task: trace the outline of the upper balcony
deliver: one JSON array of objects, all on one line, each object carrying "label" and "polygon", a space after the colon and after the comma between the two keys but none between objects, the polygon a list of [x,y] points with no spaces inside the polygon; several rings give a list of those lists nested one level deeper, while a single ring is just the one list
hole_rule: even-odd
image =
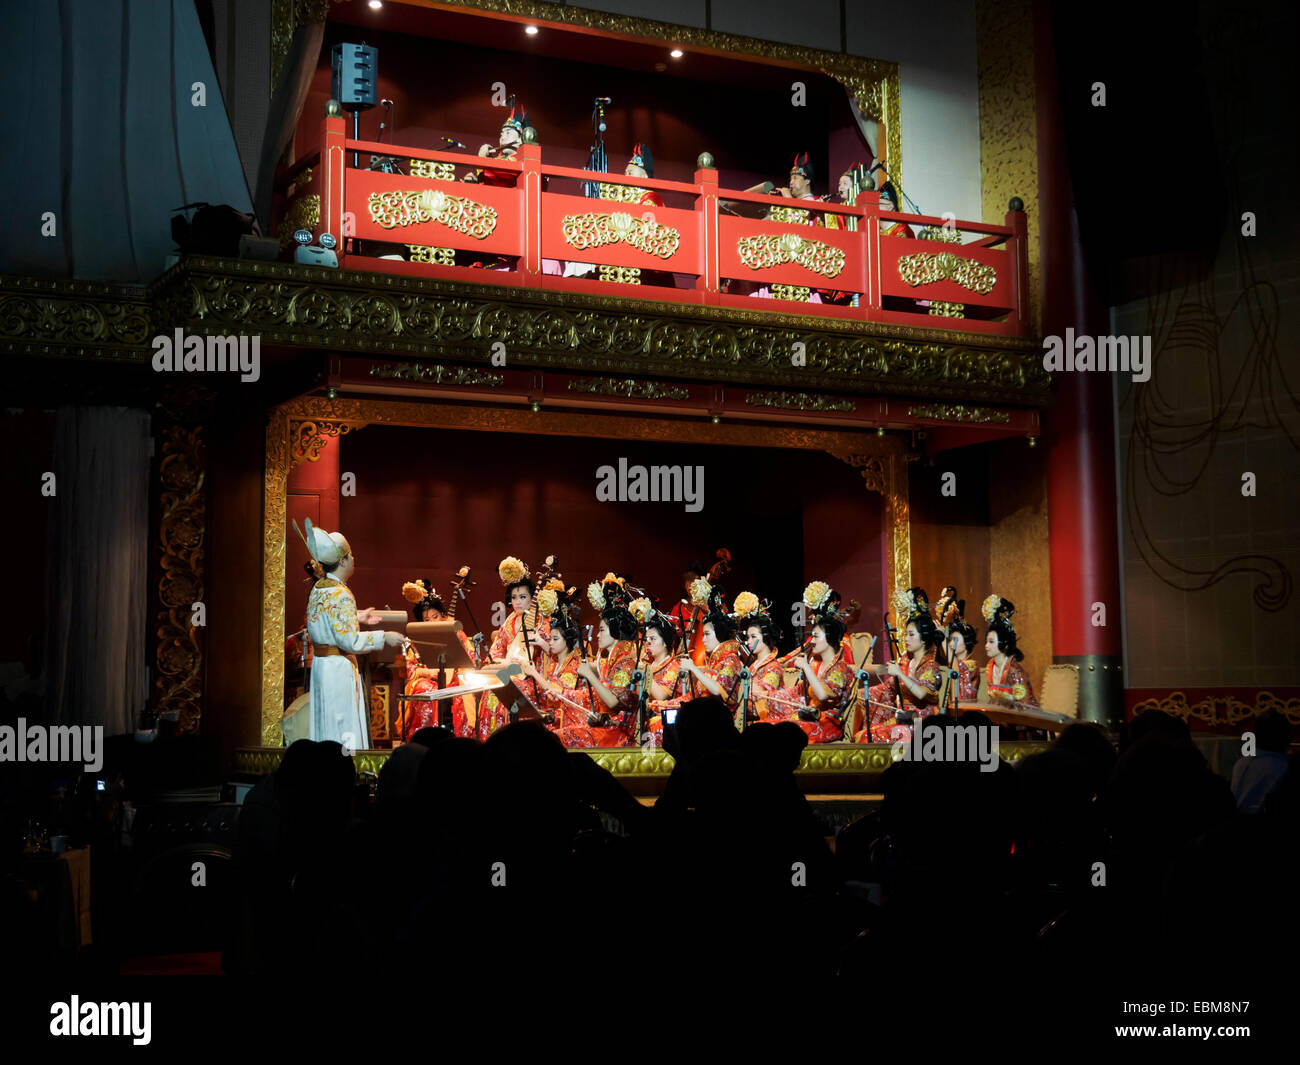
[{"label": "upper balcony", "polygon": [[[758,321],[777,316],[922,327],[1014,338],[1028,337],[1026,217],[1022,210],[1008,211],[1001,225],[880,210],[878,193],[864,190],[853,205],[786,198],[721,188],[710,156],[700,155],[692,183],[626,177],[547,164],[540,144],[524,143],[513,161],[349,138],[343,114],[326,114],[318,152],[301,160],[285,174],[280,231],[301,226],[338,237],[339,266],[348,269],[638,301],[718,307],[755,313]],[[486,165],[488,181],[463,180]]]}]

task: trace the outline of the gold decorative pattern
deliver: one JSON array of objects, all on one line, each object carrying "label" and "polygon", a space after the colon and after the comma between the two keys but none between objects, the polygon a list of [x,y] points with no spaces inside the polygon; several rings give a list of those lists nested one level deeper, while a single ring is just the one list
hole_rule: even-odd
[{"label": "gold decorative pattern", "polygon": [[1010,412],[976,407],[969,407],[959,404],[919,404],[910,406],[907,412],[909,417],[916,417],[970,423],[992,423],[1005,424],[1011,422]]},{"label": "gold decorative pattern", "polygon": [[450,266],[454,264],[455,253],[453,249],[440,247],[409,244],[407,246],[410,253],[409,261],[415,262]]},{"label": "gold decorative pattern", "polygon": [[771,287],[774,298],[800,302],[809,302],[811,291],[810,287],[779,284],[773,284]]},{"label": "gold decorative pattern", "polygon": [[352,427],[344,423],[306,420],[292,424],[292,440],[290,454],[290,469],[304,461],[316,462],[327,443],[327,437],[339,437],[348,433]]},{"label": "gold decorative pattern", "polygon": [[1144,700],[1134,704],[1131,712],[1134,717],[1148,710],[1159,710],[1187,721],[1198,719],[1212,726],[1233,727],[1268,710],[1274,710],[1282,714],[1294,725],[1300,725],[1300,698],[1282,698],[1268,691],[1257,692],[1254,704],[1244,702],[1230,693],[1208,695],[1193,703],[1184,691],[1175,691],[1164,697]]},{"label": "gold decorative pattern", "polygon": [[[902,396],[910,400],[988,402],[1011,406],[1047,406],[1051,380],[1042,366],[1041,344],[1032,340],[778,313],[764,310],[634,302],[622,297],[516,289],[499,286],[306,267],[293,264],[189,257],[161,277],[152,288],[158,321],[206,334],[258,333],[264,345],[463,360],[466,350],[498,340],[508,345],[512,367],[730,383],[758,387],[788,387],[792,345],[806,346],[807,366],[800,371],[800,383],[806,390]],[[141,357],[148,355],[147,335],[141,338]]]},{"label": "gold decorative pattern", "polygon": [[771,206],[767,213],[767,220],[780,223],[803,225],[809,224],[809,212],[803,209],[779,206]]},{"label": "gold decorative pattern", "polygon": [[297,229],[305,229],[314,232],[319,223],[321,197],[317,194],[307,194],[293,199],[277,227],[276,233],[282,252],[294,244],[293,235]]},{"label": "gold decorative pattern", "polygon": [[950,280],[967,289],[985,295],[992,291],[996,283],[996,272],[991,266],[968,259],[961,258],[949,252],[936,253],[918,253],[898,258],[898,273],[901,280],[913,287],[945,280]]},{"label": "gold decorative pattern", "polygon": [[385,741],[389,739],[389,713],[390,685],[386,683],[374,683],[370,684],[369,727],[370,736],[372,741],[380,740]]},{"label": "gold decorative pattern", "polygon": [[464,367],[451,367],[414,363],[384,363],[370,367],[370,376],[385,379],[439,384],[500,386],[504,381],[504,374]]},{"label": "gold decorative pattern", "polygon": [[152,354],[150,339],[160,331],[153,324],[153,314],[147,291],[134,287],[96,282],[51,280],[0,275],[0,350],[9,354],[83,358],[147,364]]},{"label": "gold decorative pattern", "polygon": [[[284,707],[284,669],[286,522],[286,497],[293,441],[301,437],[301,423],[357,429],[370,424],[417,426],[500,432],[520,432],[521,411],[513,408],[370,399],[305,397],[290,401],[272,410],[267,424],[264,506],[262,652],[262,743],[276,748],[282,744],[280,721]],[[527,415],[529,433],[601,439],[663,441],[690,444],[781,447],[825,451],[837,456],[873,457],[884,462],[890,472],[886,521],[894,523],[890,587],[900,572],[910,584],[910,532],[908,528],[906,472],[901,440],[855,430],[831,430],[775,425],[720,423],[649,418],[628,418],[625,413],[543,411]]]},{"label": "gold decorative pattern", "polygon": [[645,193],[646,190],[633,186],[622,185],[600,182],[598,186],[599,199],[630,203],[637,203]]},{"label": "gold decorative pattern", "polygon": [[746,394],[744,401],[746,405],[805,411],[833,411],[850,412],[856,410],[857,406],[853,400],[842,398],[833,399],[829,397],[799,392],[762,392]]},{"label": "gold decorative pattern", "polygon": [[617,266],[601,265],[599,269],[599,280],[606,282],[637,285],[641,284],[640,269]]},{"label": "gold decorative pattern", "polygon": [[299,26],[325,21],[331,3],[340,3],[344,0],[273,0],[271,8],[271,74],[270,83],[273,91],[281,68],[288,54],[295,31]]},{"label": "gold decorative pattern", "polygon": [[204,599],[205,461],[201,427],[172,426],[163,430],[158,477],[161,488],[158,539],[160,576],[157,590],[159,605],[155,635],[154,708],[158,714],[178,713],[178,730],[182,733],[198,733],[202,705],[203,648],[202,629],[192,624],[193,604]]},{"label": "gold decorative pattern", "polygon": [[1028,223],[1028,307],[1032,333],[1040,331],[1040,227],[1034,34],[1034,12],[1030,0],[976,0],[975,9],[978,65],[982,211],[984,218],[994,223],[1004,218],[1011,197],[1022,199]]},{"label": "gold decorative pattern", "polygon": [[411,176],[427,178],[435,180],[450,181],[455,180],[455,164],[448,162],[441,162],[419,159],[410,159],[408,168]]},{"label": "gold decorative pattern", "polygon": [[440,190],[425,189],[418,191],[396,190],[371,194],[368,199],[368,209],[372,220],[382,228],[388,229],[432,222],[436,222],[476,239],[484,239],[495,230],[498,215],[494,208],[465,197],[452,195]]},{"label": "gold decorative pattern", "polygon": [[645,218],[637,218],[626,212],[614,212],[609,214],[588,213],[565,216],[562,225],[566,243],[580,251],[622,242],[645,253],[667,260],[678,250],[681,233],[676,229]]},{"label": "gold decorative pattern", "polygon": [[662,384],[657,382],[629,379],[585,378],[568,382],[568,391],[643,399],[688,399],[690,394],[689,390],[679,386]]},{"label": "gold decorative pattern", "polygon": [[930,302],[928,313],[932,316],[939,317],[962,318],[965,314],[965,304],[949,302],[935,300]]},{"label": "gold decorative pattern", "polygon": [[758,235],[741,238],[736,244],[741,263],[753,270],[769,268],[792,262],[828,278],[834,278],[844,269],[846,255],[842,249],[792,233],[775,235]]},{"label": "gold decorative pattern", "polygon": [[961,232],[955,228],[950,228],[939,226],[925,226],[920,229],[919,237],[926,240],[956,244],[963,244]]}]

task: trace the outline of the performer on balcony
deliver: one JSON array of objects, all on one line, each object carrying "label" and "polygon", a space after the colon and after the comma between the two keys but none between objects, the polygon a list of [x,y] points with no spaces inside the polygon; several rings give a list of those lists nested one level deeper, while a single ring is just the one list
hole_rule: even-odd
[{"label": "performer on balcony", "polygon": [[846,628],[837,598],[827,584],[817,581],[805,588],[805,606],[813,602],[813,627],[810,653],[798,653],[793,662],[802,675],[800,682],[789,690],[789,694],[798,694],[799,700],[795,721],[808,735],[810,743],[836,742],[843,739],[845,717],[848,709],[847,701],[853,678],[853,669],[844,662],[843,644]]},{"label": "performer on balcony", "polygon": [[751,675],[749,701],[751,719],[774,723],[794,717],[795,709],[787,704],[769,700],[769,696],[788,697],[785,688],[785,672],[777,648],[780,632],[770,617],[770,605],[758,600],[752,593],[742,591],[733,604],[738,620],[737,624],[743,640],[753,657],[749,668]]},{"label": "performer on balcony", "polygon": [[[907,238],[914,238],[915,234],[911,227],[901,221],[882,219],[880,227],[881,235],[885,236]],[[880,191],[879,209],[883,211],[898,212],[899,197],[892,181],[886,181]]]},{"label": "performer on balcony", "polygon": [[603,585],[593,582],[588,588],[589,601],[602,613],[598,631],[598,662],[584,661],[578,668],[578,675],[589,683],[596,702],[584,727],[567,731],[561,737],[566,746],[575,747],[625,746],[632,742],[633,718],[634,714],[632,680],[636,667],[637,622],[627,608],[628,594],[621,580],[607,581]]},{"label": "performer on balcony", "polygon": [[310,680],[311,740],[333,740],[354,751],[369,747],[368,698],[356,663],[356,655],[403,643],[404,637],[397,631],[360,631],[359,623],[376,621],[373,611],[357,612],[355,597],[345,583],[355,570],[356,558],[342,533],[328,533],[305,520],[302,535],[310,555],[317,580],[307,602],[307,636],[311,640],[313,655]]},{"label": "performer on balcony", "polygon": [[[526,659],[538,664],[541,654],[549,654],[549,621],[539,617],[535,601],[536,589],[525,563],[512,556],[501,561],[497,569],[512,610],[496,633],[489,652],[490,663],[500,667],[511,661],[522,662]],[[478,736],[483,740],[507,722],[507,709],[489,692],[483,696],[478,718]],[[520,692],[536,703],[536,689],[531,678],[523,677],[516,684]]]},{"label": "performer on balcony", "polygon": [[991,701],[1039,707],[1029,679],[1021,664],[1023,653],[1018,647],[1016,634],[1011,622],[1015,609],[1014,604],[996,595],[990,595],[983,603],[981,611],[989,625],[984,651],[989,656],[986,678],[986,697]]},{"label": "performer on balcony", "polygon": [[687,654],[680,658],[681,674],[694,679],[694,691],[697,696],[707,693],[721,698],[734,713],[740,692],[738,685],[743,667],[740,655],[740,645],[737,639],[735,622],[726,611],[721,587],[713,585],[708,604],[708,610],[703,626],[703,637],[706,659],[702,666],[695,664]]},{"label": "performer on balcony", "polygon": [[[866,666],[867,672],[888,678],[868,690],[872,742],[894,742],[911,740],[911,722],[897,720],[896,696],[901,695],[902,711],[913,719],[926,716],[936,709],[941,677],[943,635],[930,617],[928,597],[923,589],[916,587],[894,593],[893,602],[896,617],[906,619],[903,629],[905,656],[886,665]],[[855,736],[856,742],[866,742],[866,729]]]},{"label": "performer on balcony", "polygon": [[[431,582],[422,579],[403,583],[402,596],[413,605],[413,615],[417,622],[433,622],[449,620],[446,608]],[[416,647],[411,643],[405,651],[406,674],[405,695],[422,694],[438,690],[438,668],[424,665]],[[398,734],[408,736],[424,727],[435,726],[443,712],[434,702],[406,702],[406,721],[398,724]],[[473,738],[475,731],[470,722],[466,696],[457,696],[449,700],[454,734],[463,737]],[[473,645],[461,630],[456,635],[472,661],[474,654]],[[446,682],[449,688],[461,683],[459,670],[446,670]]]},{"label": "performer on balcony", "polygon": [[[815,169],[807,152],[795,156],[790,173],[788,186],[774,190],[776,194],[793,199],[823,202],[823,198],[813,195],[812,188],[815,177]],[[774,206],[769,208],[765,216],[766,220],[799,225],[821,225],[821,216],[814,217],[808,210],[792,207]],[[763,285],[751,294],[757,298],[775,298],[771,286]],[[817,289],[809,290],[807,302],[822,303],[822,297]]]}]

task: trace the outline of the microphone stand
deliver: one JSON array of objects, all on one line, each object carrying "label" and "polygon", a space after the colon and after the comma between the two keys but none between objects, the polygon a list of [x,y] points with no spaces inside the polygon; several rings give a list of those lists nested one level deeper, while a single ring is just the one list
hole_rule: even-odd
[{"label": "microphone stand", "polygon": [[750,702],[750,683],[752,674],[748,666],[741,666],[740,679],[742,686],[742,696],[740,701],[741,713],[739,731],[743,732],[749,722]]},{"label": "microphone stand", "polygon": [[[887,179],[894,184],[898,191],[901,198],[912,206],[914,213],[920,215],[922,212],[918,205],[905,192],[900,182],[895,181],[886,167],[882,164],[877,163],[870,169],[873,171],[879,169],[885,174]],[[897,208],[902,205],[896,205]]]},{"label": "microphone stand", "polygon": [[[604,140],[604,133],[606,129],[605,114],[605,100],[596,98],[593,111],[593,141],[585,170],[608,173],[608,163]],[[583,194],[589,198],[599,198],[599,186],[596,181],[583,182]]]}]

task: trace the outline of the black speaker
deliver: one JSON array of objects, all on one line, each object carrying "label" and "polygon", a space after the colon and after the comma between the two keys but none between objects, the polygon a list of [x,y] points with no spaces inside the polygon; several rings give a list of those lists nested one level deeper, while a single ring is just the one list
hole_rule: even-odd
[{"label": "black speaker", "polygon": [[350,44],[338,44],[332,48],[332,74],[331,87],[332,97],[339,101],[344,110],[360,111],[377,105],[377,49],[373,46]]}]

